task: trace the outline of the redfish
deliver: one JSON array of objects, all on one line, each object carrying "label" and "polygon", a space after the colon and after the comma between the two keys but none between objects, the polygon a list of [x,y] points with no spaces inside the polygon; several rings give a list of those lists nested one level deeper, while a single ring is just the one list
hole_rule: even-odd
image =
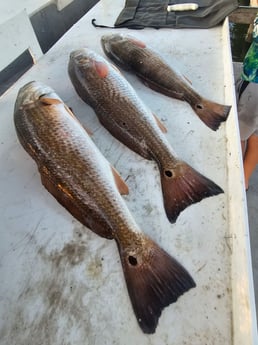
[{"label": "redfish", "polygon": [[115,67],[99,55],[88,49],[81,49],[71,53],[68,69],[70,78],[77,92],[81,98],[93,108],[101,123],[111,134],[131,149],[146,159],[153,160],[157,162],[160,172],[161,182],[165,211],[170,222],[175,222],[178,216],[187,206],[200,201],[204,198],[222,193],[224,191],[211,180],[205,177],[176,156],[165,136],[161,131],[165,129],[160,122],[145,105],[137,95],[132,87]]},{"label": "redfish", "polygon": [[114,62],[121,67],[135,73],[143,83],[156,91],[173,98],[188,102],[194,111],[205,124],[213,130],[217,130],[222,122],[226,121],[230,111],[231,106],[224,105],[216,103],[202,97],[190,84],[188,80],[170,66],[165,60],[152,50],[146,47],[145,43],[134,38],[119,34],[104,35],[101,39],[102,47],[106,55]]},{"label": "redfish", "polygon": [[62,205],[78,220],[98,235],[108,239],[114,239],[117,243],[128,291],[137,320],[143,332],[148,333],[154,333],[163,308],[174,302],[184,293],[195,286],[195,282],[185,268],[141,231],[129,211],[120,193],[124,194],[128,193],[128,188],[120,176],[99,151],[72,112],[62,101],[52,89],[38,82],[30,82],[21,88],[18,94],[14,111],[14,122],[20,143],[37,164],[42,183],[45,187],[56,199]]}]

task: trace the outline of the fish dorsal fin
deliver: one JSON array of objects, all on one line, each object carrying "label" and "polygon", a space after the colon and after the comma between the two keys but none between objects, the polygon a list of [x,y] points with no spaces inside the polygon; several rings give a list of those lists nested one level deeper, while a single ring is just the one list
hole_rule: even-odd
[{"label": "fish dorsal fin", "polygon": [[85,130],[89,136],[92,136],[93,134],[93,132],[85,126],[81,124],[79,120],[77,118],[74,114],[72,108],[71,108],[64,104],[65,108],[70,115],[78,122],[79,122],[80,124]]},{"label": "fish dorsal fin", "polygon": [[128,195],[129,193],[129,189],[127,185],[122,178],[116,169],[111,165],[110,165],[114,178],[116,185],[121,195]]},{"label": "fish dorsal fin", "polygon": [[130,41],[138,47],[141,48],[146,48],[146,44],[143,42],[139,40],[132,38],[130,38]]},{"label": "fish dorsal fin", "polygon": [[109,69],[108,64],[104,62],[100,61],[94,61],[94,67],[97,73],[100,78],[104,78],[108,75]]},{"label": "fish dorsal fin", "polygon": [[158,126],[161,130],[163,133],[167,133],[167,129],[160,120],[154,113],[153,115]]},{"label": "fish dorsal fin", "polygon": [[48,95],[42,95],[39,99],[42,104],[47,105],[61,104],[63,103],[60,99],[56,98],[52,98],[47,96]]}]

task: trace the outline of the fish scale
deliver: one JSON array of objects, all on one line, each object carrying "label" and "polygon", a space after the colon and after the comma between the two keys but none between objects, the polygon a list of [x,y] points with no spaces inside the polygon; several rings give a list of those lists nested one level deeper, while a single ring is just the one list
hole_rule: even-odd
[{"label": "fish scale", "polygon": [[[106,162],[103,163],[102,175],[92,164],[91,171],[88,170],[88,165],[91,160],[97,162],[99,158],[95,153],[91,146],[91,140],[81,134],[86,131],[79,125],[70,118],[70,116],[64,117],[59,116],[60,110],[63,111],[63,104],[59,110],[60,105],[51,108],[51,106],[41,108],[36,104],[35,108],[30,107],[29,111],[26,111],[26,115],[24,124],[33,122],[33,126],[30,125],[29,133],[37,133],[38,136],[26,134],[26,140],[36,147],[38,159],[40,159],[40,166],[47,164],[50,171],[51,175],[58,179],[66,175],[65,188],[73,191],[75,197],[83,198],[83,192],[82,187],[86,189],[87,193],[99,198],[99,202],[102,208],[108,212],[109,198],[105,198],[106,193],[110,194],[112,190],[108,183],[103,184],[103,178],[107,176],[106,169]],[[115,210],[114,221],[119,219],[119,203],[113,195],[112,199],[116,204]],[[84,180],[81,181],[77,191],[78,182],[84,174],[88,182],[84,184]],[[101,197],[100,186],[104,189],[104,193]],[[71,129],[71,122],[78,126]],[[51,152],[51,162],[48,158],[49,152]],[[60,136],[64,139],[60,142]],[[48,126],[50,122],[53,126]],[[58,165],[58,170],[55,169]]]},{"label": "fish scale", "polygon": [[[168,218],[171,223],[174,223],[181,212],[187,207],[202,200],[202,199],[222,193],[223,191],[218,185],[195,170],[189,165],[178,157],[176,155],[161,129],[160,120],[154,117],[151,111],[141,100],[136,93],[133,88],[116,68],[106,60],[98,54],[88,49],[84,48],[71,52],[68,68],[70,78],[77,92],[81,98],[93,108],[101,123],[111,134],[132,150],[147,159],[154,160],[159,167],[164,207]],[[115,94],[114,99],[109,97],[110,94]]]},{"label": "fish scale", "polygon": [[127,193],[127,187],[118,174],[105,159],[89,137],[87,133],[70,110],[55,93],[52,89],[38,82],[30,82],[20,89],[16,100],[14,112],[14,122],[17,134],[21,144],[28,153],[35,161],[41,176],[42,183],[45,187],[56,199],[62,205],[79,221],[100,236],[110,239],[115,239],[119,252],[126,283],[133,309],[138,323],[144,333],[150,334],[155,332],[162,310],[170,304],[176,302],[180,296],[195,286],[195,282],[186,269],[140,230],[119,192]]},{"label": "fish scale", "polygon": [[168,63],[155,51],[147,47],[145,43],[130,36],[119,34],[102,35],[101,41],[102,47],[106,55],[115,63],[119,66],[136,74],[139,79],[146,85],[158,92],[170,97],[175,98],[188,103],[199,118],[210,128],[215,131],[220,127],[221,123],[227,120],[231,107],[226,105],[220,104],[202,97],[190,84],[189,80],[176,70]]},{"label": "fish scale", "polygon": [[[139,142],[145,141],[147,137],[148,147],[146,144],[146,150],[145,154],[146,158],[151,159],[156,155],[162,160],[162,156],[166,156],[163,160],[166,160],[169,155],[170,162],[174,161],[175,154],[170,146],[164,136],[162,136],[158,127],[150,111],[143,103],[138,101],[139,100],[134,91],[131,87],[124,79],[120,78],[118,72],[114,69],[110,67],[108,78],[105,80],[100,80],[100,84],[95,86],[97,90],[101,90],[101,94],[102,98],[100,103],[99,100],[99,94],[97,94],[95,99],[98,99],[98,103],[93,101],[95,111],[101,116],[102,111],[107,117],[108,115],[110,100],[112,100],[110,114],[114,114],[115,108],[116,106],[117,112],[121,112],[121,117],[115,120],[126,124],[128,119],[133,123],[126,127],[126,131],[134,130],[131,132],[137,132],[137,136],[134,135],[135,140],[137,137]],[[166,153],[164,150],[164,146],[166,146]],[[113,93],[114,97],[110,97]],[[121,108],[121,104],[123,104],[123,108]],[[141,116],[137,116],[140,112]],[[162,145],[160,145],[161,139],[162,141]],[[112,116],[110,116],[110,117],[112,121]]]}]

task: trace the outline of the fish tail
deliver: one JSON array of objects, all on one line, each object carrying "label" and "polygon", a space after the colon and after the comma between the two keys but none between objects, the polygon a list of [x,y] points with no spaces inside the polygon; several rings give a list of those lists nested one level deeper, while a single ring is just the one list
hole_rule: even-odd
[{"label": "fish tail", "polygon": [[124,273],[128,291],[135,314],[139,325],[144,333],[151,334],[155,332],[159,318],[163,309],[170,304],[176,302],[179,297],[196,285],[193,279],[183,266],[151,240],[141,234],[133,233],[134,238],[133,240],[137,248],[132,246],[124,247],[118,242],[118,246]]},{"label": "fish tail", "polygon": [[223,190],[218,185],[195,170],[185,162],[181,162],[172,169],[161,168],[161,181],[165,211],[170,222],[174,223],[181,211],[190,205],[198,202],[205,198],[223,193]]},{"label": "fish tail", "polygon": [[222,122],[226,121],[230,111],[231,107],[232,106],[223,105],[204,99],[201,100],[201,101],[196,104],[192,105],[194,110],[201,120],[210,128],[215,131],[217,130]]}]

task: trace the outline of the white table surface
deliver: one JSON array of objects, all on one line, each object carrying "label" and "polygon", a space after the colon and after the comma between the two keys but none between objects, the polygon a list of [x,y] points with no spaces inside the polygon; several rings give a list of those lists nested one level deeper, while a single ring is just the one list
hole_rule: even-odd
[{"label": "white table surface", "polygon": [[[146,29],[138,31],[93,28],[90,20],[95,17],[99,24],[113,25],[124,4],[122,0],[115,2],[106,0],[99,3],[68,31],[58,43],[0,99],[1,116],[0,135],[0,231],[0,343],[7,345],[22,344],[26,345],[51,344],[95,345],[114,344],[168,345],[241,344],[242,339],[246,340],[245,344],[254,344],[257,339],[252,284],[248,227],[243,186],[232,76],[229,47],[227,39],[227,24],[208,30],[194,30]],[[30,80],[38,80],[52,87],[87,127],[93,131],[93,141],[127,181],[131,193],[124,199],[140,227],[189,270],[198,285],[163,311],[155,335],[145,335],[139,328],[130,303],[115,242],[100,238],[75,220],[43,187],[35,164],[18,142],[13,122],[13,109],[18,89]],[[213,132],[200,121],[188,104],[168,98],[145,87],[135,76],[123,72],[142,99],[162,121],[168,129],[167,137],[177,154],[199,171],[222,187],[226,193],[206,199],[182,212],[175,224],[169,224],[163,208],[158,169],[154,162],[147,161],[128,149],[111,136],[99,123],[92,109],[80,100],[73,88],[67,73],[68,57],[72,50],[86,46],[103,55],[100,43],[100,36],[112,31],[129,33],[149,44],[191,80],[195,88],[204,96],[215,101],[234,105],[228,120],[217,132]]]}]

